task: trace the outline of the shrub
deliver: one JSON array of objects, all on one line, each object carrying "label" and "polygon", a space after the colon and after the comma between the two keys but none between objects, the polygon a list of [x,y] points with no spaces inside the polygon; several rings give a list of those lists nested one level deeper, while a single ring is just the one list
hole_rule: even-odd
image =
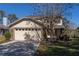
[{"label": "shrub", "polygon": [[48,46],[44,43],[42,41],[42,45],[41,43],[37,49],[37,51],[35,55],[42,55],[40,56],[46,55],[46,51],[48,50]]},{"label": "shrub", "polygon": [[5,32],[4,35],[7,40],[9,40],[11,37],[11,33],[9,32]]},{"label": "shrub", "polygon": [[78,56],[79,55],[79,51],[75,49],[69,48],[67,48],[63,46],[57,46],[59,47],[55,46],[57,47],[53,46],[42,45],[41,44],[37,50],[35,55],[42,56]]},{"label": "shrub", "polygon": [[63,56],[70,55],[70,51],[69,53],[68,49],[64,48],[50,47],[44,47],[46,48],[42,47],[40,47],[42,48],[37,51],[38,52],[37,55],[42,56],[40,55],[44,56],[46,55],[49,56]]},{"label": "shrub", "polygon": [[2,43],[6,41],[6,40],[5,36],[0,36],[0,43]]}]

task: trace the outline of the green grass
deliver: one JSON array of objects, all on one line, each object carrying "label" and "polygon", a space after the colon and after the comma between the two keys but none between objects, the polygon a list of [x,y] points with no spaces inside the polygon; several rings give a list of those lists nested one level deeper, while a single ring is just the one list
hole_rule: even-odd
[{"label": "green grass", "polygon": [[[39,52],[35,55],[39,55],[46,56],[44,55],[49,56],[79,56],[79,37],[78,39],[74,39],[71,41],[61,41],[50,44],[42,42],[42,44],[40,44],[38,49],[37,52]],[[40,46],[43,45],[43,47]],[[42,49],[39,49],[40,48]]]}]

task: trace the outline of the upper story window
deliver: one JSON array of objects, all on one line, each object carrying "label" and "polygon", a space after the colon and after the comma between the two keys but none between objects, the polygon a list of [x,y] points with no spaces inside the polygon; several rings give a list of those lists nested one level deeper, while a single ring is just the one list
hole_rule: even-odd
[{"label": "upper story window", "polygon": [[63,20],[61,18],[59,23],[56,24],[59,25],[63,25]]}]

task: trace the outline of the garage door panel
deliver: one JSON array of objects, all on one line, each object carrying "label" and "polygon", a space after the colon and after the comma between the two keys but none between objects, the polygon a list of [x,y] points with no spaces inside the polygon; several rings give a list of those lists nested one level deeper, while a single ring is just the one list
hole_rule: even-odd
[{"label": "garage door panel", "polygon": [[[15,40],[26,40],[27,37],[26,37],[25,32],[26,34],[29,34],[31,39],[33,39],[33,40],[37,40],[38,38],[41,38],[41,31],[15,31]],[[26,37],[26,38],[25,37]]]}]

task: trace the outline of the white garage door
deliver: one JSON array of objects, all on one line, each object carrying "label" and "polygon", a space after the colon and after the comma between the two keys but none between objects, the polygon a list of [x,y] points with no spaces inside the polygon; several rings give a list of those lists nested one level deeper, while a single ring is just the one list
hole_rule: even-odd
[{"label": "white garage door", "polygon": [[27,30],[21,29],[17,29],[13,32],[16,34],[14,34],[15,36],[15,40],[21,40],[19,41],[24,40],[31,40],[29,39],[37,40],[41,39],[41,31],[39,30],[40,31],[32,30]]}]

